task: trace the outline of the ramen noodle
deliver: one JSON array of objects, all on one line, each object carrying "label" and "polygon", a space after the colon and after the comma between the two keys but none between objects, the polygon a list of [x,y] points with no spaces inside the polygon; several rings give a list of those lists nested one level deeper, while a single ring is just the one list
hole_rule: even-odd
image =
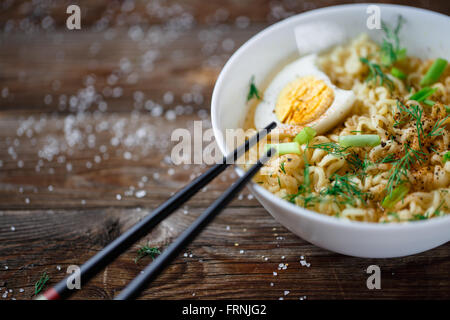
[{"label": "ramen noodle", "polygon": [[[450,163],[447,158],[450,147],[450,124],[449,116],[450,67],[446,67],[437,81],[428,86],[429,93],[426,99],[419,102],[409,98],[422,89],[420,83],[434,61],[407,56],[397,60],[393,66],[402,71],[403,79],[399,79],[384,71],[386,79],[367,79],[373,71],[360,57],[367,57],[376,66],[384,65],[380,55],[380,46],[364,34],[347,44],[336,47],[318,57],[317,61],[320,68],[338,88],[352,91],[355,98],[348,113],[333,129],[313,137],[307,144],[300,145],[298,153],[279,154],[271,158],[255,177],[257,183],[275,195],[297,205],[319,213],[354,220],[372,222],[398,222],[433,218],[450,213]],[[339,136],[366,135],[379,135],[380,144],[373,146],[343,148],[339,143]],[[250,153],[254,161],[261,154],[265,144],[292,142],[298,131],[286,130],[281,127],[259,144],[259,152]],[[256,130],[253,122],[256,103],[251,108],[246,126],[246,136],[252,136]]]}]

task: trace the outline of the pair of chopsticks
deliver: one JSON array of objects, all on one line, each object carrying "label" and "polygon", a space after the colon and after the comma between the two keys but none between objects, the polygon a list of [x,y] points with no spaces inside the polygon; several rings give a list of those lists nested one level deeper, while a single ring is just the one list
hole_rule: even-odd
[{"label": "pair of chopsticks", "polygon": [[[178,208],[233,163],[273,129],[277,124],[273,122],[243,144],[223,159],[222,163],[216,164],[177,193],[112,242],[81,266],[78,274],[81,285],[87,283],[90,279],[138,240],[144,236],[154,227]],[[134,279],[115,299],[122,300],[136,298],[149,282],[156,278],[164,269],[212,220],[215,216],[223,210],[225,206],[231,202],[234,197],[259,170],[276,150],[270,149],[240,178],[230,187],[209,207],[167,248]],[[68,283],[74,279],[68,276],[36,298],[40,300],[53,300],[64,299],[70,296],[75,290],[69,288]]]}]

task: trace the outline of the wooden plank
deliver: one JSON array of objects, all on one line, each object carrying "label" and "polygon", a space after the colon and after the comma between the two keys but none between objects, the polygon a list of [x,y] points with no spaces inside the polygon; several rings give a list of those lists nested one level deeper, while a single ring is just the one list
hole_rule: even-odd
[{"label": "wooden plank", "polygon": [[[202,120],[204,130],[210,129],[209,106],[213,85],[224,63],[241,44],[271,23],[289,15],[335,3],[327,0],[278,3],[260,0],[220,2],[194,0],[182,1],[182,12],[189,13],[194,20],[181,28],[170,27],[167,16],[147,13],[147,1],[135,1],[135,10],[128,12],[110,0],[79,1],[83,14],[83,31],[69,32],[65,30],[65,8],[69,2],[57,1],[50,7],[31,7],[27,1],[1,2],[0,8],[0,297],[26,299],[32,298],[34,284],[45,270],[51,275],[50,285],[63,278],[67,266],[83,262],[204,170],[206,165],[173,165],[168,157],[175,142],[169,140],[175,128],[188,128],[192,135],[194,122]],[[376,298],[444,299],[450,295],[450,243],[415,256],[398,259],[359,259],[335,254],[309,244],[280,226],[245,190],[186,250],[142,295],[142,299],[277,299],[281,297],[288,299],[353,299]],[[229,169],[172,216],[75,294],[74,299],[112,299],[150,260],[134,263],[136,247],[147,242],[163,249],[203,211],[237,177],[233,170]],[[372,264],[380,265],[382,272],[382,291],[367,290],[365,269]],[[420,1],[415,4],[445,13],[450,12],[448,3]],[[131,34],[137,20],[145,36],[143,40]],[[50,13],[55,26],[42,31],[43,20]],[[110,17],[112,23],[105,29],[98,28],[101,17]],[[20,24],[24,19],[31,25],[41,26],[21,29]],[[309,268],[300,264],[301,255],[311,264]],[[166,6],[178,5],[173,0],[164,2]],[[280,264],[288,264],[287,268],[278,270]],[[136,191],[146,195],[138,198]]]},{"label": "wooden plank", "polygon": [[[284,296],[285,289],[291,291],[285,298],[297,299],[306,295],[309,299],[386,298],[445,298],[450,292],[448,245],[415,256],[398,259],[361,259],[343,256],[320,249],[301,240],[279,225],[261,208],[232,208],[224,211],[179,258],[144,293],[142,298],[203,298],[276,299]],[[33,283],[41,272],[46,271],[50,274],[52,284],[63,277],[67,266],[80,264],[144,215],[146,210],[109,208],[111,209],[2,211],[0,218],[0,240],[2,244],[2,269],[6,264],[9,268],[0,273],[2,286],[13,290],[12,296],[19,298],[30,298],[33,291]],[[134,261],[136,246],[108,267],[73,297],[79,299],[112,298],[124,285],[130,281],[149,260],[145,259],[136,265]],[[196,218],[202,209],[194,208],[187,215],[180,212],[176,213],[140,242],[164,247]],[[382,291],[371,291],[366,288],[366,268],[372,264],[380,265],[382,272]],[[302,266],[299,261],[302,254],[311,267]],[[279,263],[288,264],[287,269],[279,270]],[[9,229],[14,224],[15,232]],[[22,287],[26,292],[18,293]]]}]

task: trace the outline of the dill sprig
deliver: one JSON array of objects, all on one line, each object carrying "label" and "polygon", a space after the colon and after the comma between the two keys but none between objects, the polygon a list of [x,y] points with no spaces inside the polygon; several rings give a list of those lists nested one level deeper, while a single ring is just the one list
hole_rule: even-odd
[{"label": "dill sprig", "polygon": [[286,174],[285,167],[285,162],[282,162],[280,166],[281,171],[285,174]]},{"label": "dill sprig", "polygon": [[404,22],[403,17],[399,15],[397,20],[397,24],[395,28],[391,28],[383,21],[381,22],[382,28],[385,34],[381,47],[381,61],[384,66],[389,67],[393,65],[397,61],[403,59],[406,55],[406,49],[400,47],[399,32]]},{"label": "dill sprig", "polygon": [[433,214],[435,216],[439,216],[443,214],[443,211],[442,213],[441,209],[443,206],[445,202],[444,199],[434,211]]},{"label": "dill sprig", "polygon": [[370,161],[367,157],[367,153],[364,159],[362,159],[355,153],[351,153],[346,159],[347,161],[350,165],[352,171],[363,177],[364,177],[367,169],[374,164],[374,163]]},{"label": "dill sprig", "polygon": [[341,157],[345,157],[351,153],[346,151],[349,148],[345,148],[333,142],[325,142],[327,143],[323,143],[310,146],[309,148],[317,149],[321,149],[326,151],[330,154],[337,155],[335,156]]},{"label": "dill sprig", "polygon": [[354,175],[348,174],[342,176],[336,173],[330,178],[334,180],[333,181],[328,188],[322,191],[322,195],[329,195],[334,196],[336,203],[342,204],[346,204],[355,205],[355,197],[360,199],[363,203],[367,199],[368,193],[363,192],[354,181],[350,179],[354,177]]},{"label": "dill sprig", "polygon": [[434,137],[439,136],[444,134],[444,131],[443,126],[446,121],[446,120],[450,118],[450,115],[447,116],[434,124],[431,130],[427,135],[426,138],[430,137]]},{"label": "dill sprig", "polygon": [[143,258],[147,256],[150,256],[153,260],[157,255],[161,254],[160,250],[159,249],[155,247],[151,247],[147,245],[146,245],[139,247],[137,251],[137,256],[134,260],[135,264],[136,263]]},{"label": "dill sprig", "polygon": [[355,182],[350,179],[356,175],[347,174],[342,176],[336,173],[329,179],[332,180],[331,184],[317,195],[310,192],[305,186],[305,184],[299,186],[298,193],[286,196],[286,199],[294,204],[296,199],[300,199],[303,203],[303,207],[306,208],[313,206],[315,204],[327,201],[325,197],[329,196],[333,197],[334,202],[341,205],[347,204],[352,205],[356,205],[356,198],[360,199],[364,203],[370,195],[362,191]]},{"label": "dill sprig", "polygon": [[368,82],[373,81],[377,86],[378,82],[380,86],[383,86],[385,83],[391,91],[393,90],[394,86],[394,84],[382,70],[380,66],[380,65],[370,61],[366,58],[360,57],[360,61],[368,66],[369,70],[369,73],[365,81]]},{"label": "dill sprig", "polygon": [[49,275],[44,271],[37,282],[36,282],[34,286],[35,288],[34,294],[37,295],[44,289],[50,279]]},{"label": "dill sprig", "polygon": [[[408,119],[415,121],[415,125],[417,130],[418,140],[420,148],[422,148],[423,144],[424,135],[425,135],[422,120],[423,110],[420,106],[416,105],[412,105],[408,107],[398,100],[397,101],[397,108],[399,111],[402,118],[406,117]],[[399,126],[399,125],[403,123],[397,120],[394,124],[395,127]]]},{"label": "dill sprig", "polygon": [[376,162],[378,163],[391,163],[396,161],[395,155],[394,154],[390,154],[384,158],[381,159]]},{"label": "dill sprig", "polygon": [[411,168],[414,163],[424,161],[421,155],[426,155],[421,151],[412,149],[408,144],[404,145],[405,152],[404,156],[394,162],[393,163],[393,167],[389,170],[390,175],[386,189],[388,195],[392,193],[394,188],[399,185],[407,181],[408,181],[408,172]]},{"label": "dill sprig", "polygon": [[254,76],[251,77],[251,78],[249,90],[247,97],[247,102],[254,98],[255,96],[257,99],[261,99],[259,93],[259,91],[256,86],[254,82]]},{"label": "dill sprig", "polygon": [[[284,198],[293,204],[297,198],[301,199],[303,202],[303,207],[307,208],[315,203],[319,203],[323,200],[319,197],[311,193],[311,189],[310,184],[311,186],[309,167],[310,166],[305,151],[303,155],[305,165],[303,175],[304,179],[303,184],[299,185],[297,193],[288,195]],[[309,147],[308,143],[305,150]]]}]

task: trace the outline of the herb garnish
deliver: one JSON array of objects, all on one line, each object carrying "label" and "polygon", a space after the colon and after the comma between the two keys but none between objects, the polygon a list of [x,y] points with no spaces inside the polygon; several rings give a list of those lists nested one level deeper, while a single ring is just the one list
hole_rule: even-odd
[{"label": "herb garnish", "polygon": [[285,162],[282,162],[280,166],[281,171],[285,174],[286,174],[285,167]]},{"label": "herb garnish", "polygon": [[399,185],[408,180],[407,177],[408,172],[411,168],[414,163],[424,161],[421,155],[426,155],[421,151],[412,149],[408,144],[404,145],[405,152],[404,156],[397,160],[393,163],[393,167],[389,171],[390,175],[386,189],[388,194],[392,193],[394,188]]},{"label": "herb garnish", "polygon": [[254,98],[255,96],[257,99],[261,99],[259,93],[259,91],[256,86],[254,82],[254,76],[252,76],[251,79],[249,91],[247,97],[247,102]]},{"label": "herb garnish", "polygon": [[381,21],[382,28],[385,34],[381,47],[381,61],[384,66],[389,67],[399,60],[403,59],[406,55],[406,48],[401,48],[400,45],[399,35],[398,35],[404,21],[403,17],[399,15],[397,20],[397,24],[395,28],[391,29],[384,21]]},{"label": "herb garnish", "polygon": [[394,85],[392,81],[392,80],[387,77],[383,72],[380,66],[380,65],[370,61],[366,58],[360,57],[360,61],[368,66],[369,70],[369,73],[365,81],[367,82],[374,81],[375,85],[379,84],[381,87],[385,83],[386,83],[389,89],[393,91]]},{"label": "herb garnish", "polygon": [[450,118],[450,115],[447,116],[434,124],[431,130],[427,135],[426,138],[429,137],[434,137],[439,136],[444,134],[444,131],[443,126],[446,121],[446,120]]},{"label": "herb garnish", "polygon": [[150,256],[153,260],[157,255],[161,254],[160,250],[159,249],[155,247],[151,247],[147,245],[145,245],[138,248],[137,252],[137,256],[134,260],[135,264],[136,263],[143,258],[147,256]]},{"label": "herb garnish", "polygon": [[[406,107],[403,103],[398,100],[397,101],[397,109],[399,110],[401,118],[406,117],[407,119],[411,119],[415,121],[415,125],[417,130],[418,140],[420,148],[422,148],[422,143],[425,135],[422,122],[423,109],[420,106],[416,105],[412,105],[408,107]],[[396,127],[403,123],[396,120],[394,124],[394,127]]]},{"label": "herb garnish", "polygon": [[[324,195],[331,195],[335,197],[335,202],[342,204],[348,204],[355,205],[355,197],[360,199],[364,203],[366,198],[367,200],[368,194],[363,192],[351,178],[355,176],[348,174],[342,176],[336,173],[330,178],[334,180],[330,186],[321,193]],[[340,201],[336,198],[340,196]]]},{"label": "herb garnish", "polygon": [[49,275],[44,271],[39,280],[36,282],[34,286],[35,288],[34,294],[37,295],[44,289],[47,283],[50,279]]},{"label": "herb garnish", "polygon": [[330,154],[331,154],[335,155],[339,157],[345,157],[351,153],[347,152],[346,152],[348,148],[341,147],[340,145],[333,142],[325,142],[327,143],[323,143],[310,146],[309,148],[317,149],[321,149],[326,151]]}]

